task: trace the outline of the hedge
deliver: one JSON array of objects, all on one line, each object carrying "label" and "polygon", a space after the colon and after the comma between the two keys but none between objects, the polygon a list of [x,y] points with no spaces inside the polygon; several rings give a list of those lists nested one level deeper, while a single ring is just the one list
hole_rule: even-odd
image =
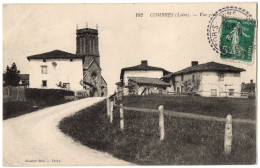
[{"label": "hedge", "polygon": [[33,104],[38,106],[53,105],[59,104],[65,102],[65,96],[74,96],[74,92],[60,89],[42,89],[30,88],[26,88],[25,91],[25,95],[26,101],[33,103]]},{"label": "hedge", "polygon": [[39,108],[34,108],[32,104],[29,102],[13,101],[7,101],[9,102],[4,102],[3,105],[3,120],[4,120],[15,117],[31,112],[38,109]]}]

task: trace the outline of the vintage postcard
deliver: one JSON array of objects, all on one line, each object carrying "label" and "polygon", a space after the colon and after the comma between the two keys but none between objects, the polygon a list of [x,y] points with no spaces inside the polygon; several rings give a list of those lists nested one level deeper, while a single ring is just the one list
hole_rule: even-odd
[{"label": "vintage postcard", "polygon": [[257,165],[256,130],[257,121],[256,116],[257,46],[257,3],[191,3],[101,4],[3,4],[3,139],[3,166],[59,166],[83,166],[176,165]]}]

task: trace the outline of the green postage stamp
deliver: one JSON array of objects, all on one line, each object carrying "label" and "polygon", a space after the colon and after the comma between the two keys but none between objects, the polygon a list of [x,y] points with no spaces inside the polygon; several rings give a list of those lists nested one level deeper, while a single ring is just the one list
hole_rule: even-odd
[{"label": "green postage stamp", "polygon": [[220,43],[221,55],[220,53],[221,58],[226,59],[238,60],[248,62],[252,62],[252,60],[254,49],[254,43],[255,33],[256,21],[254,20],[242,19],[223,17],[222,20],[222,27],[221,32]]}]

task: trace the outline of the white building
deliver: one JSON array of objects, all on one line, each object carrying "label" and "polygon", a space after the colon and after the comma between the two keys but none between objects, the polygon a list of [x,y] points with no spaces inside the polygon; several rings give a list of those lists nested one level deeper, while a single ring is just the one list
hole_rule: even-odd
[{"label": "white building", "polygon": [[245,71],[244,69],[231,66],[214,62],[210,62],[203,64],[198,65],[198,61],[193,61],[191,66],[182,70],[176,72],[165,76],[162,79],[165,81],[170,83],[174,89],[175,92],[180,93],[194,93],[202,96],[213,97],[241,97],[241,77],[240,72]]},{"label": "white building", "polygon": [[[145,81],[145,85],[149,85],[150,84],[146,82],[149,81],[153,81],[157,79],[158,80],[164,76],[165,75],[170,74],[170,72],[162,68],[150,66],[148,66],[148,64],[147,60],[143,60],[140,65],[129,67],[128,67],[121,69],[120,80],[120,82],[116,83],[118,92],[123,91],[124,93],[124,95],[128,95],[129,91],[129,79],[131,79],[134,77],[135,79],[139,78]],[[161,83],[165,84],[164,82]]]},{"label": "white building", "polygon": [[59,84],[61,84],[68,90],[82,90],[83,86],[79,83],[83,78],[83,57],[70,53],[58,50],[53,51],[27,57],[29,61],[30,67],[30,88],[35,88],[60,89]]},{"label": "white building", "polygon": [[34,55],[27,57],[30,62],[30,88],[57,89],[64,89],[76,91],[83,90],[87,91],[89,97],[93,97],[102,96],[107,96],[107,90],[108,92],[107,84],[105,80],[101,74],[100,59],[98,37],[98,29],[84,28],[82,29],[77,29],[76,34],[76,54],[74,54],[58,50],[55,50],[50,52]]}]

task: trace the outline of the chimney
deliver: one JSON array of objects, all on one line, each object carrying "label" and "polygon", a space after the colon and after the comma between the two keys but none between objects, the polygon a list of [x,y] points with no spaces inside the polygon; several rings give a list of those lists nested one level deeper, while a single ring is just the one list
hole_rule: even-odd
[{"label": "chimney", "polygon": [[253,84],[253,79],[252,80],[251,78],[250,83]]},{"label": "chimney", "polygon": [[141,63],[141,65],[146,66],[148,66],[148,64],[147,60],[142,60]]},{"label": "chimney", "polygon": [[198,61],[192,61],[191,64],[193,66],[197,66],[198,65]]}]

